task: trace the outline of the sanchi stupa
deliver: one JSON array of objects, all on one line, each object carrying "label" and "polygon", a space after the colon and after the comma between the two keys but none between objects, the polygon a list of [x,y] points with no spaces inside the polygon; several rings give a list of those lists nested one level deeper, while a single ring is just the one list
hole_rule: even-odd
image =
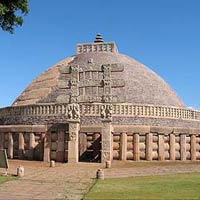
[{"label": "sanchi stupa", "polygon": [[50,68],[33,81],[15,101],[11,106],[0,109],[0,149],[6,149],[9,159],[19,159],[63,162],[76,163],[81,161],[90,162],[103,162],[115,160],[130,160],[135,161],[146,160],[173,161],[178,160],[182,161],[191,160],[191,161],[200,160],[200,112],[187,107],[165,81],[158,75],[147,67],[135,60],[125,55],[118,53],[117,45],[113,42],[104,42],[102,36],[98,34],[95,39],[94,43],[77,44],[77,54],[67,58]]}]

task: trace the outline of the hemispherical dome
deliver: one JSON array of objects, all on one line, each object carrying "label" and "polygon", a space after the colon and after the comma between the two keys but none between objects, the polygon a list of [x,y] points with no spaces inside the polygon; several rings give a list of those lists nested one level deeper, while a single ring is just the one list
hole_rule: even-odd
[{"label": "hemispherical dome", "polygon": [[[99,43],[91,43],[95,45],[90,48],[89,44],[84,45],[78,48],[78,54],[72,57],[67,58],[54,66],[42,74],[32,82],[28,88],[21,94],[13,104],[14,106],[44,103],[69,103],[71,93],[70,86],[71,76],[70,71],[73,66],[78,66],[78,101],[83,103],[86,102],[102,102],[106,92],[108,89],[113,103],[123,103],[142,104],[166,106],[185,107],[184,103],[180,99],[177,95],[161,77],[144,65],[134,59],[122,54],[119,54],[114,43],[101,43],[101,45],[112,44],[110,49],[105,49],[97,50],[96,45],[98,48]],[[106,71],[104,70],[104,66],[107,66]],[[90,50],[84,49],[86,47]],[[107,82],[109,78],[109,84]]]}]

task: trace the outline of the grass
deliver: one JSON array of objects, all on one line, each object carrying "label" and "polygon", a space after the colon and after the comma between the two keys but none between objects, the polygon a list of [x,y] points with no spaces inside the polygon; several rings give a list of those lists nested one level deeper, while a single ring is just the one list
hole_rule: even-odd
[{"label": "grass", "polygon": [[200,173],[189,173],[187,174],[177,174],[173,175],[153,176],[139,177],[119,178],[115,178],[102,180],[98,180],[93,187],[85,197],[85,200],[98,200],[102,199],[107,200],[116,199],[120,199],[127,200],[125,199],[150,200],[156,199],[159,200],[185,200],[200,199]]},{"label": "grass", "polygon": [[0,174],[0,184],[1,184],[8,181],[16,179],[16,177],[10,176],[1,176]]}]

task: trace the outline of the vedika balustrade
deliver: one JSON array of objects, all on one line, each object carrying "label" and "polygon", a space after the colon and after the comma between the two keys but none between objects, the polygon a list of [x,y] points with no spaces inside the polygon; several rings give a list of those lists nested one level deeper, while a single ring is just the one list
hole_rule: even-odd
[{"label": "vedika balustrade", "polygon": [[[113,104],[112,117],[118,116],[133,117],[153,117],[178,119],[195,120],[200,121],[200,112],[195,110],[183,108],[171,107],[163,106],[143,105],[121,104]],[[67,116],[68,112],[67,108],[68,104],[42,104],[38,105],[18,106],[2,108],[0,110],[0,116],[2,120],[8,118],[26,116],[36,117],[43,116],[58,116],[62,115]],[[94,103],[90,104],[80,104],[80,111],[81,115],[88,116],[100,116],[101,112],[101,106],[105,104],[99,103]]]}]

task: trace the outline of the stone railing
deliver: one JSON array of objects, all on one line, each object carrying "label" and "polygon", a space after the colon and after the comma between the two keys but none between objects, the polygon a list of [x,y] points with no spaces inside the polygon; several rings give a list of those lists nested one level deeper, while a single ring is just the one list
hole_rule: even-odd
[{"label": "stone railing", "polygon": [[113,108],[113,115],[133,116],[150,117],[170,118],[176,118],[187,119],[200,120],[200,112],[195,110],[178,108],[174,107],[155,106],[147,105],[135,105],[123,104],[121,105],[114,105]]},{"label": "stone railing", "polygon": [[[200,120],[200,112],[195,110],[181,108],[171,107],[160,106],[144,105],[121,104],[113,104],[112,114],[113,116],[136,117],[148,117],[171,118],[177,119],[196,120]],[[45,115],[52,116],[67,115],[67,104],[44,104],[46,105],[40,104],[42,105],[19,106],[12,107],[8,107],[0,109],[0,118],[4,118],[18,116],[47,116]],[[102,104],[98,103],[100,104],[81,104],[80,107],[80,112],[82,116],[100,116],[101,114],[101,108]]]},{"label": "stone railing", "polygon": [[[117,116],[132,117],[136,116],[143,117],[153,117],[168,118],[183,119],[196,120],[200,120],[200,112],[195,110],[187,109],[172,107],[159,106],[143,105],[122,104],[115,104],[114,103],[112,112],[113,116]],[[87,104],[81,106],[82,110],[81,114],[84,114],[88,116],[95,116],[100,114],[100,111],[102,104]]]},{"label": "stone railing", "polygon": [[116,46],[115,43],[111,42],[106,42],[102,43],[94,43],[82,44],[78,44],[77,47],[77,54],[83,53],[94,52],[110,52],[117,53],[118,51]]},{"label": "stone railing", "polygon": [[26,116],[34,116],[51,115],[67,115],[67,104],[47,104],[43,105],[39,105],[21,106],[17,106],[4,108],[0,109],[0,117],[6,117],[15,115]]}]

